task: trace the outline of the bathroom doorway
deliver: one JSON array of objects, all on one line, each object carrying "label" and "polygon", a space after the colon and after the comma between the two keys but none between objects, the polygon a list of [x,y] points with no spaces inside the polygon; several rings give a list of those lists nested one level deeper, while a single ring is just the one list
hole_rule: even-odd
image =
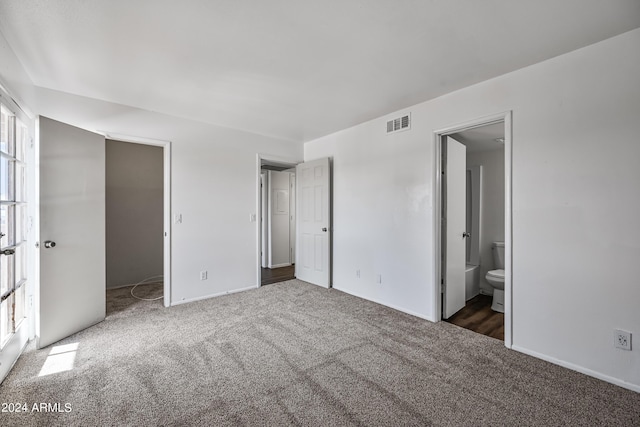
[{"label": "bathroom doorway", "polygon": [[511,149],[510,114],[506,113],[489,118],[449,128],[435,133],[437,166],[436,185],[436,279],[441,285],[436,299],[438,318],[485,335],[504,340],[506,346],[511,347],[511,240],[510,205]]}]

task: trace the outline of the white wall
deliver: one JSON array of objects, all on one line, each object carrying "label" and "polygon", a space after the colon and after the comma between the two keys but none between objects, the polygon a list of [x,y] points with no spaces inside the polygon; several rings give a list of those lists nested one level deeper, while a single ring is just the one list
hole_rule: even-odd
[{"label": "white wall", "polygon": [[[250,221],[250,214],[259,214],[257,205],[256,159],[258,153],[274,156],[295,163],[302,160],[302,145],[298,143],[231,129],[59,92],[33,86],[24,70],[2,36],[0,35],[1,80],[13,91],[13,95],[33,112],[92,131],[105,131],[112,134],[171,141],[172,170],[171,175],[171,214],[182,214],[183,223],[172,225],[171,235],[172,271],[171,300],[173,304],[255,287],[257,282],[257,223]],[[209,270],[209,280],[201,281],[198,274],[203,270]]]},{"label": "white wall", "polygon": [[485,277],[488,271],[496,268],[493,260],[492,243],[496,241],[504,242],[505,238],[504,228],[505,222],[504,214],[505,210],[505,180],[504,149],[482,152],[472,152],[467,154],[467,167],[478,165],[482,166],[481,195],[480,217],[481,221],[480,228],[479,254],[480,270],[480,289],[483,294],[493,295],[493,287],[486,281]]},{"label": "white wall", "polygon": [[[331,155],[334,167],[334,277],[335,288],[434,320],[433,249],[434,131],[507,110],[513,110],[513,348],[640,390],[640,351],[627,352],[613,348],[613,328],[621,328],[640,335],[640,289],[636,265],[640,255],[640,229],[634,225],[640,214],[640,200],[637,189],[640,177],[639,113],[640,109],[640,28],[625,34],[342,131],[305,144],[305,161]],[[412,130],[386,136],[385,121],[411,111]],[[382,284],[375,284],[375,274],[382,274]],[[356,280],[355,269],[361,269],[361,278]]]},{"label": "white wall", "polygon": [[[37,88],[37,109],[40,114],[90,130],[101,130],[109,133],[171,141],[171,205],[172,215],[182,215],[182,223],[172,225],[171,247],[172,261],[172,278],[171,303],[175,304],[254,287],[257,282],[257,222],[250,222],[250,214],[260,215],[256,203],[256,153],[266,153],[296,162],[301,160],[302,148],[300,144],[145,111],[44,89]],[[200,281],[200,271],[209,271],[208,280]]]}]

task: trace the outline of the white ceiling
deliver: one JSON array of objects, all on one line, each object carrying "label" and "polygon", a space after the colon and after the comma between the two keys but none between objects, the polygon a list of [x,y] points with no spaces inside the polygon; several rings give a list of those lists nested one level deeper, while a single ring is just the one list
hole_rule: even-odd
[{"label": "white ceiling", "polygon": [[134,0],[0,0],[0,29],[36,86],[296,141],[306,141],[362,122],[640,27],[640,0],[377,0]]},{"label": "white ceiling", "polygon": [[451,136],[458,141],[466,146],[468,153],[490,151],[505,147],[503,142],[498,141],[498,139],[504,139],[504,122],[501,122],[477,127],[453,134]]}]

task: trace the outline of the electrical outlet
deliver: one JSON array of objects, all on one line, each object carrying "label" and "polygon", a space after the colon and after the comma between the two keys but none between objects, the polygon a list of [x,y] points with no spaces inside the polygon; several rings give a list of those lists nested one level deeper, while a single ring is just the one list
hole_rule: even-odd
[{"label": "electrical outlet", "polygon": [[614,332],[614,346],[621,349],[626,350],[631,350],[631,333],[626,331],[616,329]]},{"label": "electrical outlet", "polygon": [[208,278],[208,272],[206,271],[201,271],[200,274],[200,280],[207,280]]}]

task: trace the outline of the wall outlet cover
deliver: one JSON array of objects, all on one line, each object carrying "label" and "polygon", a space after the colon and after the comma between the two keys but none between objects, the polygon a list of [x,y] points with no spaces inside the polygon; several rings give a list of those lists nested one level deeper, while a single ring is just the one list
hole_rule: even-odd
[{"label": "wall outlet cover", "polygon": [[621,349],[626,350],[631,350],[631,333],[626,331],[616,329],[614,332],[614,346]]}]

